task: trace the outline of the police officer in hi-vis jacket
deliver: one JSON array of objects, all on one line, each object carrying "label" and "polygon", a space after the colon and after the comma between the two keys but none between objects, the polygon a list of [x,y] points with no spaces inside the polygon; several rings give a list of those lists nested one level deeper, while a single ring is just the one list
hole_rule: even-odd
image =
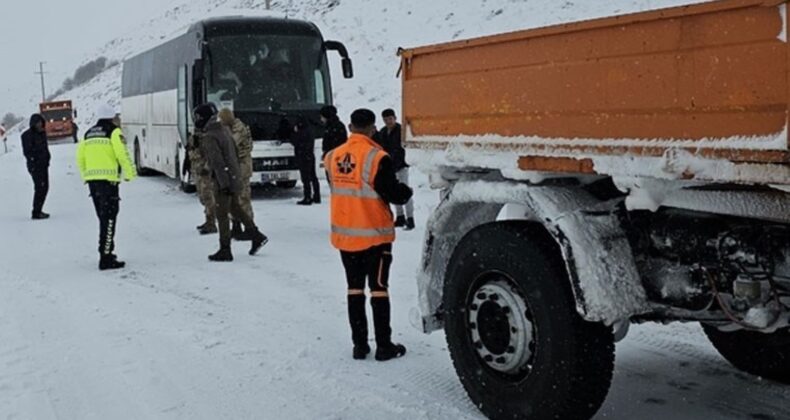
[{"label": "police officer in hi-vis jacket", "polygon": [[82,178],[88,185],[100,226],[99,238],[100,270],[122,269],[126,263],[119,261],[114,252],[115,236],[119,206],[119,185],[121,180],[130,181],[137,177],[135,168],[129,156],[120,127],[116,125],[116,111],[112,106],[104,104],[98,109],[98,123],[86,132],[83,140],[77,146],[77,164]]}]

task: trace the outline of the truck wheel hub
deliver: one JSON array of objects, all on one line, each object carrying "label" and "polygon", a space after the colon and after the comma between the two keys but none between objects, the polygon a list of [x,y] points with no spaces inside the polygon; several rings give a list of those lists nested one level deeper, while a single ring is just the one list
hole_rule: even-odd
[{"label": "truck wheel hub", "polygon": [[510,374],[520,374],[528,364],[532,356],[534,347],[534,333],[529,308],[514,282],[500,274],[493,279],[485,283],[474,292],[468,309],[468,325],[471,340],[478,355],[489,367],[499,372]]}]

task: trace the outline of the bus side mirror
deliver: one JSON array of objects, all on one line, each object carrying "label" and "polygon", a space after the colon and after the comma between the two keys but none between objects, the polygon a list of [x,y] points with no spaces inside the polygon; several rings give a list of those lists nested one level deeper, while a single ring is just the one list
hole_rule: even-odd
[{"label": "bus side mirror", "polygon": [[337,51],[342,58],[342,64],[343,74],[345,78],[353,78],[353,66],[347,50],[345,46],[341,42],[335,41],[326,41],[324,44],[324,48],[327,50]]},{"label": "bus side mirror", "polygon": [[353,78],[354,74],[352,60],[349,58],[343,58],[342,61],[342,67],[344,78],[349,79]]}]

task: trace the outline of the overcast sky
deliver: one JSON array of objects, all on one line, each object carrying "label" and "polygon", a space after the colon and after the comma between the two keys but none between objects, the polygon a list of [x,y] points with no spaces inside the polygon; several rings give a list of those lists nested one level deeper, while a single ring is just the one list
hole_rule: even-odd
[{"label": "overcast sky", "polygon": [[40,84],[37,74],[39,60],[47,62],[45,71],[49,71],[46,81],[46,94],[51,94],[61,83],[65,77],[71,75],[78,65],[87,59],[89,54],[109,41],[132,30],[140,21],[154,17],[174,4],[184,3],[179,0],[3,0],[0,4],[0,118],[7,112],[26,114],[34,110],[29,100],[33,96],[40,97]]}]

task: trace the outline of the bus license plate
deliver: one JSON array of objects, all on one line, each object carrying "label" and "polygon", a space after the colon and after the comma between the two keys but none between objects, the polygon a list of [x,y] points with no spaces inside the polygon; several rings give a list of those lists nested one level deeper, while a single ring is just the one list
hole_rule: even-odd
[{"label": "bus license plate", "polygon": [[267,183],[265,182],[270,182],[288,180],[289,178],[289,173],[285,172],[274,172],[272,173],[263,173],[262,176],[262,182]]}]

